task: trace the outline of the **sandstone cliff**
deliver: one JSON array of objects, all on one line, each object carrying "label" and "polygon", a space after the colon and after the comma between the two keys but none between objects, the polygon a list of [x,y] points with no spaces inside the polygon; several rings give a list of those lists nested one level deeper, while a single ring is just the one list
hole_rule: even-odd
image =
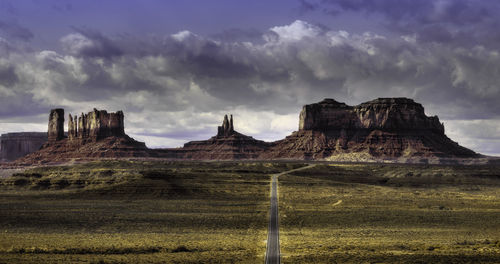
[{"label": "sandstone cliff", "polygon": [[277,142],[272,148],[262,154],[260,158],[327,159],[333,159],[340,157],[349,159],[349,155],[363,153],[371,157],[379,159],[392,159],[416,157],[478,157],[476,153],[460,146],[448,138],[444,133],[444,126],[439,121],[437,116],[429,117],[425,115],[423,106],[408,98],[380,98],[355,106],[349,106],[331,99],[326,99],[318,103],[304,106],[299,117],[299,130],[286,138]]},{"label": "sandstone cliff", "polygon": [[47,132],[18,132],[16,133],[12,133],[2,134],[0,138],[0,159],[4,161],[11,161],[24,156],[35,151],[39,150],[41,146],[47,142]]}]

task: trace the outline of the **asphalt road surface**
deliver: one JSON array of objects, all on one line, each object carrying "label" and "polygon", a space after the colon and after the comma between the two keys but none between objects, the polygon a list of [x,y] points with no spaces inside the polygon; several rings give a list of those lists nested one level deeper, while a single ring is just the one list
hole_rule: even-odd
[{"label": "asphalt road surface", "polygon": [[277,187],[278,177],[282,175],[296,171],[313,167],[316,165],[310,165],[304,167],[287,171],[277,174],[272,175],[271,190],[271,201],[269,222],[268,233],[267,245],[265,261],[266,264],[280,264],[280,256],[279,233],[278,205],[278,194]]}]

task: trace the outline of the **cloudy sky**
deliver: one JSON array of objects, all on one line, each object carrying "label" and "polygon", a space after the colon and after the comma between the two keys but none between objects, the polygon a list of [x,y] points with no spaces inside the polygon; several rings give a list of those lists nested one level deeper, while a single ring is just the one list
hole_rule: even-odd
[{"label": "cloudy sky", "polygon": [[268,140],[280,139],[297,129],[299,112],[302,105],[319,101],[326,97],[354,105],[379,97],[410,97],[423,104],[428,115],[438,115],[444,123],[448,136],[463,145],[481,153],[500,155],[500,1],[480,0],[279,0],[268,1],[121,0],[0,0],[0,133],[23,131],[46,131],[49,110],[58,106],[73,114],[90,111],[94,108],[125,111],[126,133],[152,147],[177,147],[190,140],[206,139],[214,135],[225,113],[234,114],[236,130],[259,139]]}]

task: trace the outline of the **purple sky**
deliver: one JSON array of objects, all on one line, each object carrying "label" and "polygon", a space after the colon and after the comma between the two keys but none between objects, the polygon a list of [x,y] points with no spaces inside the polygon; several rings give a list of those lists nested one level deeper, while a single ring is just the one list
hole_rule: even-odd
[{"label": "purple sky", "polygon": [[151,147],[176,147],[187,141],[212,137],[226,112],[235,115],[235,129],[262,140],[279,140],[298,128],[298,112],[303,104],[316,102],[328,96],[352,105],[380,97],[410,97],[423,104],[428,115],[438,115],[445,124],[446,133],[454,140],[481,153],[500,155],[500,19],[500,2],[484,0],[332,0],[214,1],[174,0],[168,1],[152,0],[138,1],[0,0],[0,133],[20,131],[45,131],[49,109],[60,106],[73,114],[89,111],[95,107],[111,111],[124,110],[126,117],[126,132]]}]

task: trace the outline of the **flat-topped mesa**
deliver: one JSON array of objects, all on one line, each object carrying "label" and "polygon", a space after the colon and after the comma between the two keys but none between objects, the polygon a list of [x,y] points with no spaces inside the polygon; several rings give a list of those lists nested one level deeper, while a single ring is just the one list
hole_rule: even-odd
[{"label": "flat-topped mesa", "polygon": [[354,107],[354,111],[355,111],[359,120],[361,128],[375,129],[395,131],[400,130],[429,130],[440,134],[444,134],[444,125],[439,120],[438,116],[433,116],[429,117],[425,115],[424,108],[421,104],[415,102],[411,99],[405,98],[380,98],[367,102],[366,102]]},{"label": "flat-topped mesa", "polygon": [[332,99],[326,99],[321,102],[304,106],[300,114],[299,130],[329,131],[336,130],[363,129],[391,131],[412,130],[430,130],[440,134],[444,134],[444,126],[439,121],[438,116],[429,117],[425,115],[423,106],[407,98],[380,98],[355,106],[349,106],[344,103],[340,103]]},{"label": "flat-topped mesa", "polygon": [[49,116],[48,131],[48,140],[49,142],[53,142],[58,141],[64,139],[64,109],[57,108],[59,109],[52,109]]},{"label": "flat-topped mesa", "polygon": [[124,116],[122,111],[118,111],[115,113],[109,113],[105,110],[100,110],[94,109],[93,111],[86,114],[82,113],[80,117],[74,116],[74,119],[69,115],[68,130],[68,134],[69,140],[84,139],[88,139],[97,140],[113,136],[116,137],[125,137],[124,126]]},{"label": "flat-topped mesa", "polygon": [[222,125],[223,126],[218,126],[218,132],[216,137],[219,138],[228,137],[234,134],[235,134],[233,123],[233,117],[231,114],[229,120],[227,115],[225,115],[224,118]]},{"label": "flat-topped mesa", "polygon": [[325,131],[331,129],[338,128],[338,129],[350,126],[354,116],[352,112],[352,107],[334,100],[327,98],[320,102],[303,106],[302,110],[299,117],[299,130],[312,130]]}]

